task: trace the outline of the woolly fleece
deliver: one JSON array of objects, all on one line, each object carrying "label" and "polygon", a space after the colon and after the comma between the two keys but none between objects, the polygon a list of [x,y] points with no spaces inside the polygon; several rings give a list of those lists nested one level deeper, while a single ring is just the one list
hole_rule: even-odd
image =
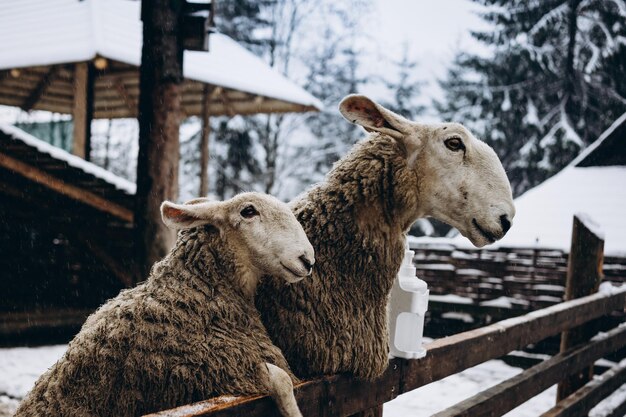
[{"label": "woolly fleece", "polygon": [[149,279],[135,288],[123,291],[90,316],[61,359],[41,377],[17,410],[16,417],[50,416],[79,417],[94,416],[137,416],[194,402],[218,395],[247,395],[267,393],[270,388],[267,383],[267,367],[258,365],[268,362],[287,371],[293,381],[297,382],[280,351],[271,342],[252,303],[232,281],[234,254],[216,229],[207,226],[180,231],[174,250],[152,268]]},{"label": "woolly fleece", "polygon": [[414,211],[418,204],[419,180],[414,170],[407,167],[407,151],[402,143],[385,135],[373,134],[366,140],[356,145],[349,154],[336,164],[323,182],[317,185],[290,204],[313,246],[317,259],[311,279],[290,287],[274,277],[265,279],[258,288],[256,303],[266,327],[275,344],[280,347],[295,373],[301,377],[310,377],[315,375],[348,372],[365,379],[372,379],[382,374],[388,363],[387,299],[395,276],[401,264],[404,248],[404,233],[417,216]]}]

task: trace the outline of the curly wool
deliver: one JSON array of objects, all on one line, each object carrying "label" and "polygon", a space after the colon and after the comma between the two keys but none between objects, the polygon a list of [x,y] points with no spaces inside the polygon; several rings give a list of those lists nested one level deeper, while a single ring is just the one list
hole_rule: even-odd
[{"label": "curly wool", "polygon": [[315,186],[292,203],[292,209],[305,230],[315,250],[317,259],[312,278],[296,286],[287,287],[276,278],[269,278],[260,284],[257,294],[256,303],[266,327],[275,344],[281,349],[295,373],[302,378],[323,374],[349,372],[361,378],[372,379],[382,374],[388,363],[387,298],[402,261],[404,246],[404,233],[418,216],[415,212],[418,200],[419,180],[414,170],[407,167],[407,152],[401,143],[387,136],[375,134],[354,147],[350,154],[337,163],[323,182]]},{"label": "curly wool", "polygon": [[61,359],[41,377],[19,407],[16,416],[81,416],[137,416],[225,394],[248,395],[268,392],[267,377],[259,369],[259,364],[269,362],[285,370],[289,369],[284,358],[268,337],[252,301],[244,295],[238,282],[232,281],[235,269],[234,254],[216,229],[204,227],[180,232],[176,245],[168,256],[154,266],[148,280],[135,288],[123,291],[90,316]]}]

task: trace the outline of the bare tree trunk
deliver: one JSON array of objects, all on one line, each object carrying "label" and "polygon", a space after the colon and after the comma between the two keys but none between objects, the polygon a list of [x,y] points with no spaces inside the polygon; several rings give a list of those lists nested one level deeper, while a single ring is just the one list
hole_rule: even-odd
[{"label": "bare tree trunk", "polygon": [[[568,33],[567,50],[563,91],[564,91],[563,104],[568,122],[574,126],[578,117],[582,116],[581,111],[581,100],[584,95],[582,91],[576,68],[576,39],[578,31],[578,9],[582,0],[569,0],[568,23]],[[580,133],[586,143],[587,141],[586,134],[584,131]]]},{"label": "bare tree trunk", "polygon": [[178,194],[179,137],[183,52],[179,24],[182,1],[162,0],[142,0],[143,37],[142,58],[140,74],[139,127],[139,152],[137,170],[137,188],[135,216],[139,279],[145,279],[152,265],[166,254],[174,243],[175,234],[162,223],[160,213],[160,205],[164,199],[175,200]]},{"label": "bare tree trunk", "polygon": [[581,0],[569,0],[568,38],[567,53],[566,59],[565,90],[567,96],[571,96],[575,94],[576,77],[575,66],[575,53],[576,35],[578,30],[577,21],[578,10]]}]

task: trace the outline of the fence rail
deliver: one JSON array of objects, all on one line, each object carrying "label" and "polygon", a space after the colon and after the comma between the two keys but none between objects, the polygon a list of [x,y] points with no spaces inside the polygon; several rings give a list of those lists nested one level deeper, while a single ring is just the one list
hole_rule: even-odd
[{"label": "fence rail", "polygon": [[[376,407],[402,394],[489,360],[498,358],[512,351],[544,339],[626,307],[626,288],[621,288],[610,295],[600,293],[562,303],[474,330],[443,338],[428,344],[426,357],[416,360],[392,359],[385,373],[376,381],[369,382],[356,380],[346,375],[333,375],[305,382],[295,388],[297,400],[305,417],[350,416]],[[278,412],[269,397],[222,397],[149,415],[153,417],[196,417],[205,416],[218,417],[244,415],[248,417],[279,416]],[[621,342],[620,347],[626,345],[626,328],[618,328],[618,335],[608,340]],[[615,342],[605,349],[595,348],[594,352],[610,350],[620,343]]]}]

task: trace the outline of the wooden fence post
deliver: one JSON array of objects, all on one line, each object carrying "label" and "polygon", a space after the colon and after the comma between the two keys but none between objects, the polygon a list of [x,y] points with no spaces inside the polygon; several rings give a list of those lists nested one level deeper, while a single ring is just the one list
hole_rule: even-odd
[{"label": "wooden fence post", "polygon": [[[586,296],[597,292],[602,276],[604,239],[597,231],[592,230],[593,226],[588,220],[578,215],[574,215],[571,248],[569,257],[566,284],[565,300],[570,300]],[[558,385],[557,402],[567,397],[590,381],[593,375],[593,368],[592,366],[566,378]],[[572,347],[590,340],[594,333],[594,323],[592,322],[562,333],[560,351],[563,352]]]}]

